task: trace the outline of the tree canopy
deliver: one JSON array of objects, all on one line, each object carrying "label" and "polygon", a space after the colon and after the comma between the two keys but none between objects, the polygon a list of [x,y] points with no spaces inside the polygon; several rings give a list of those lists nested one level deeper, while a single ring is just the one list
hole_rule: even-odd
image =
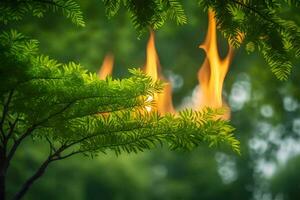
[{"label": "tree canopy", "polygon": [[[91,199],[171,199],[201,199],[205,200],[226,198],[233,200],[274,199],[293,200],[299,196],[299,174],[296,167],[299,162],[299,127],[300,95],[299,84],[300,76],[299,60],[292,63],[294,67],[287,81],[283,82],[276,80],[257,48],[253,53],[249,54],[241,48],[235,51],[235,58],[230,66],[229,73],[224,83],[223,94],[232,110],[230,122],[236,129],[234,133],[241,143],[242,156],[238,156],[228,149],[209,148],[205,145],[201,145],[195,150],[186,152],[170,151],[166,148],[158,148],[142,153],[123,153],[117,157],[113,151],[107,150],[105,155],[101,154],[94,158],[82,155],[78,155],[66,161],[61,161],[51,164],[41,179],[31,187],[24,199],[72,199],[76,200]],[[73,26],[68,19],[61,19],[61,9],[56,13],[47,13],[40,19],[29,16],[18,22],[11,22],[6,26],[0,26],[10,32],[11,27],[29,38],[39,39],[39,51],[62,63],[72,60],[93,72],[97,71],[105,54],[109,51],[115,55],[113,77],[128,77],[127,68],[144,64],[144,48],[147,41],[147,33],[138,38],[130,20],[130,16],[125,7],[121,7],[117,15],[109,20],[105,18],[104,4],[99,1],[78,0],[86,23],[85,28]],[[169,19],[156,33],[156,47],[159,54],[163,72],[168,79],[176,78],[173,93],[173,104],[179,108],[191,94],[197,82],[195,75],[206,54],[196,46],[203,40],[206,30],[207,14],[197,5],[197,1],[181,1],[188,21],[186,25],[178,26]],[[7,174],[6,189],[8,198],[13,196],[23,182],[28,178],[47,156],[49,145],[45,139],[27,137],[14,156]],[[281,9],[282,17],[293,20],[296,24],[300,23],[298,7],[288,6]],[[221,35],[218,39],[221,54],[228,48]]]},{"label": "tree canopy", "polygon": [[[240,47],[243,42],[245,47],[248,52],[252,52],[256,49],[261,53],[277,78],[281,80],[286,80],[291,71],[293,57],[300,57],[300,30],[298,25],[291,19],[287,18],[284,11],[293,8],[299,8],[300,4],[298,0],[226,0],[222,1],[216,0],[198,0],[199,7],[205,11],[209,9],[214,11],[219,29],[222,33],[235,48]],[[149,26],[155,29],[159,28],[169,19],[176,21],[177,24],[187,24],[188,20],[184,12],[184,9],[180,0],[148,0],[144,1],[132,0],[104,0],[107,16],[111,17],[117,14],[122,5],[130,12],[133,25],[137,30],[142,32],[146,30]]]},{"label": "tree canopy", "polygon": [[233,129],[229,122],[218,117],[223,112],[208,108],[198,111],[184,110],[176,115],[168,114],[162,117],[156,111],[146,112],[145,106],[155,107],[155,103],[147,98],[161,91],[163,85],[159,81],[155,82],[138,70],[131,70],[132,77],[120,80],[114,80],[109,77],[105,80],[99,80],[95,73],[89,73],[79,64],[72,62],[64,64],[39,53],[37,40],[31,39],[8,26],[14,21],[19,21],[29,13],[37,17],[42,17],[47,10],[60,11],[74,23],[80,26],[84,26],[82,14],[77,3],[71,0],[66,1],[56,0],[18,0],[14,1],[1,1],[0,6],[0,21],[5,27],[0,34],[0,68],[1,80],[0,92],[1,96],[0,147],[0,197],[5,200],[5,184],[6,174],[12,159],[22,143],[28,138],[38,141],[43,141],[49,143],[49,154],[34,174],[26,181],[13,199],[20,199],[37,179],[42,176],[49,164],[54,161],[61,160],[80,153],[93,156],[98,153],[111,150],[118,154],[122,152],[137,152],[152,148],[162,143],[173,149],[190,149],[198,146],[204,142],[212,146],[222,143],[227,143],[235,152],[239,153],[239,142],[232,133]]}]

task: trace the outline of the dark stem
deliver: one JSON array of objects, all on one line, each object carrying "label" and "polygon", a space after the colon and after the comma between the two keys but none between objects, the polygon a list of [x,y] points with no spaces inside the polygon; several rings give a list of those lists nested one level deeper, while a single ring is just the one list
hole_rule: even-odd
[{"label": "dark stem", "polygon": [[68,109],[73,103],[72,101],[71,103],[67,104],[64,108],[57,112],[50,115],[46,118],[28,128],[23,135],[19,136],[21,137],[15,141],[11,149],[8,154],[8,164],[14,155],[17,149],[23,140],[31,134],[35,129],[36,128],[46,122],[53,117],[62,113]]},{"label": "dark stem", "polygon": [[[62,160],[73,156],[79,154],[89,151],[93,150],[93,149],[87,149],[74,151],[64,155],[61,154],[66,150],[83,141],[89,138],[97,136],[97,134],[93,134],[82,138],[76,141],[74,141],[68,144],[62,144],[61,148],[56,149],[49,139],[46,140],[49,142],[50,153],[53,152],[53,154],[50,154],[48,157],[38,169],[22,186],[13,199],[14,200],[20,200],[26,193],[36,180],[38,180],[45,172],[45,171],[50,163],[54,161]],[[125,145],[133,143],[134,143],[139,139],[135,139],[124,143],[118,143],[110,145],[105,146],[101,146],[105,148],[117,146],[121,145]],[[144,137],[145,138],[151,137],[156,134],[151,134]],[[98,147],[94,149],[95,151]]]},{"label": "dark stem", "polygon": [[8,141],[13,134],[17,123],[19,120],[19,116],[17,116],[17,117],[12,124],[10,121],[9,124],[10,128],[8,133],[5,139],[6,139],[6,143]]},{"label": "dark stem", "polygon": [[[44,174],[49,164],[54,161],[64,159],[68,157],[70,156],[68,156],[60,157],[60,155],[66,148],[65,144],[64,146],[63,144],[59,149],[56,150],[53,154],[49,155],[47,159],[46,159],[32,176],[28,179],[26,181],[22,186],[21,188],[16,194],[13,199],[14,200],[19,200],[24,197],[24,196],[33,184],[36,181]],[[71,154],[74,155],[75,153]]]},{"label": "dark stem", "polygon": [[20,200],[25,195],[28,190],[36,180],[42,176],[45,172],[46,169],[51,161],[52,161],[50,157],[38,168],[38,169],[34,174],[34,175],[29,178],[23,185],[21,188],[14,197],[13,200]]},{"label": "dark stem", "polygon": [[32,132],[36,127],[37,126],[31,126],[31,127],[27,129],[25,133],[17,140],[14,143],[11,149],[8,154],[8,162],[10,162],[10,161],[14,155],[18,147],[23,140],[25,138],[31,134]]},{"label": "dark stem", "polygon": [[3,111],[2,114],[0,122],[0,130],[3,138],[5,141],[5,135],[3,127],[7,113],[8,113],[9,105],[13,95],[14,90],[11,90],[8,96],[6,103],[4,103]]},{"label": "dark stem", "polygon": [[0,146],[0,198],[1,200],[5,200],[6,196],[5,183],[6,173],[7,169],[6,164],[6,153],[5,148],[4,148]]},{"label": "dark stem", "polygon": [[5,176],[6,175],[2,174],[0,176],[0,199],[1,199],[5,200],[6,196],[6,192],[5,189],[6,191],[5,186]]},{"label": "dark stem", "polygon": [[239,1],[240,0],[231,0],[235,3],[241,6],[242,7],[246,8],[251,12],[256,14],[264,20],[269,22],[275,24],[281,28],[281,26],[276,22],[264,15],[255,9],[256,8],[251,7],[251,5],[245,4],[244,3]]},{"label": "dark stem", "polygon": [[[73,104],[71,103],[65,107],[61,110],[48,116],[47,118],[33,125],[27,129],[23,135],[15,141],[12,147],[8,153],[8,155],[6,155],[6,141],[3,146],[0,146],[0,200],[5,200],[5,180],[6,172],[10,162],[14,155],[21,142],[35,130],[35,128],[42,124],[46,122],[53,117],[63,112],[67,109]],[[60,154],[63,149],[60,149],[53,154],[54,155],[49,155],[49,156],[46,161],[45,160],[36,172],[35,172],[33,176],[28,179],[23,185],[20,190],[15,196],[13,199],[17,200],[22,198],[34,182],[43,175],[50,162],[54,161],[56,157]],[[15,123],[10,124],[10,129],[11,129],[8,135],[8,139],[11,136],[15,126],[18,120],[17,119],[13,122]]]},{"label": "dark stem", "polygon": [[6,157],[7,140],[6,136],[4,132],[4,127],[5,119],[8,113],[9,107],[10,102],[12,98],[14,90],[11,90],[9,94],[6,102],[4,103],[3,110],[0,122],[0,128],[2,139],[2,144],[0,144],[0,198],[1,200],[5,200],[6,196],[6,192],[5,183],[7,168],[7,155]]}]

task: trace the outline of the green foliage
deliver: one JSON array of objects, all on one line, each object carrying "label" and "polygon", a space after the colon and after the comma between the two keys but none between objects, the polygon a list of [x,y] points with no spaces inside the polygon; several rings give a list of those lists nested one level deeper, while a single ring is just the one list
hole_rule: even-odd
[{"label": "green foliage", "polygon": [[[255,48],[260,51],[271,68],[272,71],[279,80],[286,80],[291,71],[292,65],[291,61],[292,55],[299,56],[300,48],[300,31],[298,26],[294,22],[286,20],[280,17],[280,8],[287,6],[281,1],[258,0],[256,1],[243,0],[211,1],[201,0],[199,4],[206,9],[212,8],[215,12],[219,28],[234,46],[239,47],[242,42],[250,45],[252,49]],[[243,36],[243,40],[240,40],[241,33]]]},{"label": "green foliage", "polygon": [[[229,102],[233,110],[230,122],[237,129],[235,133],[241,142],[242,157],[226,151],[221,153],[215,148],[209,148],[204,144],[195,150],[187,152],[171,152],[166,148],[160,148],[142,153],[132,154],[123,153],[117,157],[109,149],[107,155],[100,154],[97,158],[92,159],[81,156],[77,156],[65,161],[54,163],[30,190],[24,199],[64,199],[82,200],[87,199],[171,199],[221,199],[225,197],[232,200],[251,199],[263,190],[259,199],[270,195],[268,184],[276,184],[272,197],[287,200],[291,191],[299,192],[297,188],[297,174],[278,179],[276,175],[284,171],[291,172],[291,168],[280,165],[288,162],[277,162],[277,156],[294,156],[289,151],[282,155],[282,148],[297,151],[298,136],[296,132],[292,132],[293,121],[299,117],[299,106],[295,111],[286,110],[286,99],[293,98],[296,103],[300,101],[300,92],[299,88],[300,72],[298,67],[294,68],[289,80],[283,83],[276,81],[257,53],[249,55],[245,52],[239,52],[236,62],[231,63],[230,74],[226,79],[224,87],[229,99],[235,96],[236,86],[248,86],[243,88],[249,98],[243,106],[235,102]],[[41,44],[41,51],[60,61],[73,59],[80,60],[80,64],[94,71],[98,69],[102,57],[109,48],[113,47],[112,51],[117,55],[114,71],[114,76],[123,74],[128,66],[139,66],[143,63],[144,47],[147,37],[137,41],[130,21],[122,15],[116,16],[114,20],[105,20],[103,5],[94,1],[84,1],[79,1],[84,14],[89,14],[86,20],[87,27],[78,29],[68,25],[69,20],[64,20],[45,14],[45,20],[33,20],[28,23],[20,22],[21,26],[14,28],[20,31],[26,31],[27,36],[35,35]],[[166,23],[161,31],[157,33],[157,45],[164,71],[170,70],[184,79],[184,85],[173,92],[173,102],[177,105],[182,102],[182,98],[187,96],[197,82],[194,76],[204,55],[199,55],[199,51],[196,46],[192,47],[199,38],[199,27],[205,31],[207,21],[204,13],[195,6],[195,1],[183,1],[190,23],[183,27],[178,27],[172,23]],[[33,139],[29,138],[20,147],[11,164],[7,177],[7,193],[9,198],[40,163],[47,153],[48,144],[37,138]],[[262,158],[281,168],[271,177],[264,177],[264,173],[258,173]],[[265,117],[261,112],[265,105],[270,105],[273,111],[272,117]],[[292,12],[284,15],[294,17],[299,25],[298,9],[294,8]],[[236,177],[229,183],[222,178],[229,176],[232,172],[236,172]],[[220,159],[219,154],[225,154],[232,159],[226,160]],[[285,143],[286,139],[292,141],[296,146]],[[273,130],[277,124],[280,129]],[[55,30],[51,29],[46,28],[55,26]],[[235,164],[227,166],[228,162]],[[296,194],[292,199],[298,199]],[[64,37],[57,38],[57,34]],[[175,54],[177,59],[172,59]],[[273,140],[275,136],[279,140]],[[258,146],[252,144],[263,144]]]},{"label": "green foliage", "polygon": [[[295,0],[287,0],[283,1],[277,0],[227,0],[223,1],[215,0],[199,0],[200,7],[206,11],[211,8],[215,13],[219,29],[234,47],[238,48],[242,43],[246,43],[246,49],[249,53],[255,49],[260,51],[273,72],[279,80],[286,80],[291,71],[292,65],[291,59],[295,56],[300,57],[300,32],[299,28],[294,22],[281,17],[281,10],[286,8],[286,6],[294,7],[299,7],[299,1]],[[104,1],[107,11],[107,15],[111,17],[116,14],[123,3],[131,14],[132,21],[136,29],[140,31],[150,27],[157,29],[164,24],[168,17],[175,20],[179,24],[185,24],[187,20],[182,6],[179,0],[149,0],[145,1],[131,0],[122,1],[118,0],[112,1]]]},{"label": "green foliage", "polygon": [[[155,102],[147,101],[148,97],[160,92],[164,86],[161,82],[153,80],[138,70],[130,70],[131,78],[115,80],[109,77],[104,80],[100,80],[95,73],[89,73],[79,64],[72,62],[64,64],[47,56],[38,54],[38,41],[30,39],[14,29],[0,32],[0,78],[0,110],[1,114],[0,125],[0,170],[1,176],[6,173],[10,162],[23,141],[30,137],[35,141],[43,141],[49,143],[49,154],[34,175],[26,181],[14,198],[19,199],[23,196],[34,181],[41,176],[51,162],[67,158],[76,154],[95,155],[101,152],[113,151],[117,154],[143,151],[164,144],[171,149],[191,149],[205,142],[212,146],[227,142],[235,152],[240,153],[239,146],[239,141],[235,139],[232,133],[233,129],[227,121],[218,119],[219,111],[208,108],[198,112],[185,110],[177,115],[160,116],[155,110],[149,113],[146,109],[147,106],[155,107]],[[7,24],[8,22],[21,20],[24,15],[30,12],[35,16],[40,17],[49,9],[56,11],[60,9],[64,15],[77,25],[84,26],[81,13],[77,4],[70,0],[66,1],[54,0],[39,0],[18,1],[5,1],[0,4],[1,13],[0,22]],[[165,1],[165,14],[170,11],[170,16],[180,22],[178,16],[184,13],[182,9],[175,1]],[[132,13],[141,14],[139,8],[126,4]],[[0,187],[0,198],[5,198],[3,187]],[[118,5],[106,3],[108,5],[115,5],[114,11],[118,10]],[[151,19],[146,17],[146,21]]]},{"label": "green foliage", "polygon": [[137,30],[141,32],[146,31],[150,27],[154,29],[160,28],[165,22],[169,18],[176,21],[177,24],[183,24],[187,23],[187,19],[182,6],[179,0],[147,0],[143,1],[135,0],[103,0],[106,10],[107,16],[110,17],[114,16],[118,11],[122,5],[127,8],[131,16],[132,23]]},{"label": "green foliage", "polygon": [[[183,111],[178,116],[168,115],[163,117],[155,112],[148,113],[145,109],[146,106],[155,106],[153,102],[148,102],[147,97],[159,92],[162,88],[162,83],[155,82],[138,70],[131,70],[132,77],[127,79],[115,80],[108,78],[104,81],[97,78],[96,74],[89,73],[76,63],[62,64],[55,60],[38,53],[38,41],[30,39],[15,30],[3,31],[0,36],[1,48],[1,85],[0,89],[2,118],[1,129],[3,141],[14,139],[12,149],[17,148],[20,142],[30,135],[34,138],[44,139],[48,141],[56,159],[61,158],[62,151],[71,147],[75,146],[79,147],[67,156],[77,153],[87,153],[104,152],[108,149],[113,149],[118,155],[121,151],[136,152],[153,147],[159,143],[166,143],[173,149],[182,148],[187,149],[199,145],[203,140],[214,146],[220,142],[226,142],[230,144],[235,152],[239,152],[239,142],[230,134],[233,130],[227,122],[216,118],[220,114],[210,109],[199,112]],[[1,20],[5,23],[11,20],[20,20],[26,12],[32,11],[35,16],[41,16],[50,6],[55,12],[59,6],[66,15],[79,25],[84,25],[78,5],[71,1],[15,1],[16,5],[5,1],[1,8],[7,11],[1,14],[8,17],[7,21]],[[183,13],[181,7],[174,1],[164,1],[165,5],[172,10],[172,17],[176,18]],[[104,2],[115,11],[118,9],[118,1],[113,2]],[[132,11],[137,8],[131,7]]]},{"label": "green foliage", "polygon": [[[199,0],[199,5],[205,10],[211,9],[215,12],[219,28],[225,37],[230,41],[233,46],[238,47],[243,43],[246,43],[246,50],[250,52],[256,49],[260,51],[273,72],[279,80],[286,80],[291,71],[292,65],[291,59],[293,56],[300,57],[300,33],[299,28],[294,22],[281,17],[281,9],[287,6],[292,7],[299,7],[299,1],[289,0],[282,1],[256,0],[235,0],[217,1]],[[184,12],[183,6],[179,0],[148,0],[144,1],[132,0],[103,0],[106,10],[107,17],[114,17],[123,5],[129,11],[134,27],[141,33],[145,31],[150,27],[154,29],[161,28],[167,19],[175,20],[177,24],[183,24],[187,23],[187,18]],[[55,12],[60,11],[74,23],[80,26],[84,26],[82,14],[78,4],[72,0],[62,1],[64,0],[49,0],[45,1],[33,0],[18,0],[14,1],[3,1],[0,5],[0,22],[6,24],[12,21],[20,21],[25,14],[32,13],[33,16],[42,17],[47,10],[51,10]]]},{"label": "green foliage", "polygon": [[85,26],[83,18],[82,13],[78,4],[73,0],[12,0],[14,1],[9,0],[5,0],[0,2],[0,23],[8,24],[10,22],[16,21],[20,21],[25,15],[30,13],[36,17],[43,17],[46,11],[51,11],[56,12],[60,11],[65,16],[70,19],[73,23],[79,26]]},{"label": "green foliage", "polygon": [[291,6],[299,7],[300,5],[300,1],[298,0],[283,0]]},{"label": "green foliage", "polygon": [[[162,89],[161,83],[155,82],[138,70],[130,70],[133,76],[127,79],[115,80],[108,78],[104,81],[97,78],[96,74],[88,73],[79,65],[72,62],[68,64],[61,64],[46,56],[38,55],[37,48],[37,42],[33,40],[26,40],[23,35],[14,31],[3,33],[0,37],[6,51],[1,55],[1,59],[9,62],[1,64],[1,95],[3,100],[8,98],[8,94],[13,93],[10,103],[8,121],[21,120],[16,128],[14,138],[18,140],[24,136],[20,133],[26,132],[26,128],[35,128],[32,137],[51,141],[51,145],[76,147],[74,152],[96,153],[100,151],[105,153],[109,148],[118,154],[123,151],[130,152],[137,152],[154,147],[159,143],[166,143],[172,149],[189,149],[199,145],[202,141],[207,142],[211,145],[215,145],[221,142],[225,142],[232,146],[234,151],[239,152],[239,143],[231,133],[233,129],[226,121],[213,119],[220,113],[208,108],[200,112],[184,111],[177,116],[171,115],[161,116],[155,112],[148,113],[144,106],[156,106],[146,98],[153,95]],[[4,132],[10,131],[9,123],[5,123]],[[14,63],[13,70],[7,70],[12,63]]]}]

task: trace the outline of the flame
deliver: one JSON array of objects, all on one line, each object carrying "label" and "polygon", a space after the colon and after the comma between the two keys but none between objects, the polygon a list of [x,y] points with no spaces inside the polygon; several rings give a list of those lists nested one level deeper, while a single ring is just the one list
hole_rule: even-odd
[{"label": "flame", "polygon": [[[175,112],[174,109],[172,102],[172,89],[171,85],[163,75],[162,76],[159,59],[155,46],[155,43],[154,32],[150,30],[150,35],[147,46],[146,61],[146,63],[144,67],[144,71],[147,75],[151,76],[154,81],[158,80],[162,80],[166,83],[164,88],[162,92],[152,97],[157,103],[157,108],[156,108],[159,113],[164,114],[168,112],[172,112],[171,113]],[[147,111],[151,111],[150,107],[146,107]]]},{"label": "flame", "polygon": [[105,57],[98,73],[98,75],[99,79],[103,80],[108,76],[112,74],[113,67],[114,61],[114,56],[112,54],[108,53]]},{"label": "flame", "polygon": [[[220,107],[228,108],[225,102],[222,101],[222,93],[223,83],[233,56],[233,48],[230,44],[229,46],[227,55],[222,59],[220,56],[218,51],[217,38],[216,21],[214,17],[214,12],[210,11],[209,10],[208,15],[209,24],[208,22],[208,31],[204,43],[198,47],[201,48],[205,51],[206,57],[203,64],[198,72],[198,76],[200,91],[200,103],[199,107],[201,108],[206,106],[214,108],[222,108]],[[223,118],[229,118],[229,108],[228,112]]]},{"label": "flame", "polygon": [[[227,104],[222,99],[222,95],[223,83],[233,57],[234,51],[233,47],[229,44],[227,55],[223,58],[221,58],[218,51],[216,22],[213,11],[208,11],[208,29],[205,40],[199,47],[205,51],[206,57],[198,73],[199,87],[200,88],[197,96],[197,100],[199,103],[196,107],[196,109],[202,109],[203,107],[222,108],[220,107],[226,108],[227,112],[222,116],[227,120],[230,116],[230,110]],[[155,45],[155,36],[153,31],[151,29],[149,39],[147,44],[146,55],[146,62],[143,69],[146,74],[152,77],[153,81],[161,80],[166,83],[163,90],[160,94],[155,94],[146,98],[146,102],[149,103],[155,100],[158,104],[154,109],[151,105],[144,106],[148,113],[155,109],[161,114],[170,113],[176,113],[172,103],[172,86],[162,74],[159,59]],[[99,71],[99,78],[103,80],[107,76],[112,74],[114,59],[113,54],[107,54]],[[238,38],[241,42],[244,37],[244,33],[239,33]]]}]

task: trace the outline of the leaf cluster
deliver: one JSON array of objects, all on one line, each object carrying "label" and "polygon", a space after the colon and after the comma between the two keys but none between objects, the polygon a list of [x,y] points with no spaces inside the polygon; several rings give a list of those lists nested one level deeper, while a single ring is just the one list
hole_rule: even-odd
[{"label": "leaf cluster", "polygon": [[205,10],[212,9],[215,13],[219,28],[227,39],[228,38],[233,46],[238,47],[243,43],[246,43],[246,51],[251,52],[257,49],[260,51],[273,72],[279,80],[283,80],[287,79],[292,67],[292,57],[300,57],[300,28],[292,21],[290,21],[281,17],[281,10],[288,6],[292,7],[294,6],[299,7],[299,1],[260,0],[230,0],[220,1],[200,0],[199,3]]},{"label": "leaf cluster", "polygon": [[[7,32],[3,32],[0,36],[2,50],[0,56],[2,62],[0,67],[1,77],[1,106],[10,99],[6,121],[3,124],[3,132],[7,133],[11,129],[10,124],[18,120],[11,138],[15,141],[19,141],[30,135],[33,139],[41,139],[49,142],[52,149],[73,150],[68,155],[59,155],[60,158],[78,153],[88,153],[92,154],[112,150],[119,155],[122,151],[135,152],[155,147],[159,144],[166,144],[172,149],[190,149],[206,142],[211,146],[221,143],[228,143],[234,151],[239,152],[239,143],[232,134],[233,128],[225,121],[217,118],[219,112],[208,108],[198,112],[186,110],[176,115],[161,116],[155,112],[147,113],[145,106],[155,106],[155,102],[147,101],[148,97],[160,92],[163,86],[161,82],[153,82],[152,79],[138,70],[130,70],[132,76],[126,79],[114,80],[109,77],[105,80],[99,80],[96,74],[87,72],[78,64],[71,62],[67,64],[62,64],[55,60],[38,53],[38,42],[27,38],[19,32],[14,30]],[[1,111],[5,110],[3,105]]]},{"label": "leaf cluster", "polygon": [[80,7],[76,1],[72,0],[2,0],[0,3],[0,24],[7,24],[11,22],[18,21],[22,20],[24,16],[30,14],[36,17],[43,17],[47,11],[60,12],[69,19],[75,24],[79,26],[85,26],[85,25]]},{"label": "leaf cluster", "polygon": [[[300,57],[300,33],[299,26],[293,21],[283,18],[281,11],[287,8],[299,7],[299,0],[206,0],[198,0],[200,7],[206,11],[210,9],[214,11],[219,29],[232,45],[237,48],[243,43],[245,43],[245,47],[248,52],[252,52],[256,49],[260,52],[270,67],[272,71],[279,80],[286,80],[291,71],[293,63],[290,61],[295,57]],[[136,29],[140,31],[151,27],[155,29],[159,28],[164,24],[168,17],[175,20],[178,24],[184,24],[188,21],[184,13],[184,9],[179,0],[148,0],[144,1],[132,0],[104,0],[107,16],[111,17],[115,15],[123,4],[131,14],[132,21]]]},{"label": "leaf cluster", "polygon": [[118,13],[119,9],[123,6],[128,10],[131,16],[132,23],[137,30],[141,33],[145,31],[150,27],[154,29],[158,29],[164,24],[166,20],[170,19],[175,21],[178,24],[187,24],[187,18],[185,14],[182,6],[179,0],[146,0],[142,1],[136,0],[103,0],[104,6],[105,4],[106,13],[108,17],[112,17]]},{"label": "leaf cluster", "polygon": [[[119,80],[109,77],[104,80],[100,80],[95,73],[90,73],[79,64],[72,62],[66,64],[39,53],[38,41],[27,37],[16,30],[3,31],[0,34],[0,169],[1,177],[5,177],[11,161],[22,143],[29,138],[41,142],[48,143],[49,149],[48,155],[33,175],[26,181],[15,195],[14,199],[21,199],[33,183],[42,176],[48,166],[51,162],[67,158],[76,154],[95,155],[101,152],[114,151],[117,155],[123,152],[131,153],[153,148],[159,145],[166,145],[171,149],[191,149],[205,143],[211,146],[226,143],[236,152],[240,154],[239,142],[232,133],[233,129],[229,122],[221,119],[219,111],[208,108],[198,111],[185,110],[176,115],[169,114],[162,116],[154,111],[148,112],[146,107],[156,107],[155,102],[148,100],[149,96],[153,96],[162,91],[164,85],[159,81],[154,81],[139,70],[134,69],[130,70],[131,77]],[[82,15],[78,5],[73,0],[6,0],[0,2],[0,24],[7,24],[11,22],[21,20],[26,14],[31,13],[35,16],[42,17],[47,10],[60,11],[74,23],[80,26],[84,26]],[[183,14],[181,6],[174,1],[162,1],[164,4],[161,14],[169,15],[180,23],[178,16]],[[131,5],[132,1],[122,1],[130,10],[133,16],[138,15],[143,16],[139,9],[140,4]],[[145,19],[135,18],[137,24],[147,21],[153,21],[152,25],[159,27],[153,18],[149,18],[145,12]],[[4,183],[2,183],[0,198],[5,199]],[[111,4],[117,12],[118,4]],[[151,12],[157,10],[153,4]],[[106,4],[113,3],[106,0]]]},{"label": "leaf cluster", "polygon": [[[223,1],[213,0],[198,0],[200,7],[206,11],[210,9],[214,11],[217,21],[219,29],[232,45],[237,48],[244,42],[247,52],[252,52],[256,49],[262,54],[272,71],[279,80],[286,80],[291,71],[293,63],[291,61],[295,57],[300,57],[300,33],[299,26],[293,21],[283,18],[281,13],[283,9],[295,7],[299,7],[299,0],[227,0]],[[187,24],[187,19],[182,4],[179,0],[102,0],[104,4],[107,17],[114,17],[123,6],[130,14],[133,25],[138,31],[141,34],[149,28],[156,29],[160,28],[169,19],[176,21],[177,24]],[[10,22],[21,20],[25,15],[30,13],[34,16],[41,17],[48,11],[61,12],[74,23],[79,26],[85,25],[80,7],[75,0],[5,0],[0,2],[0,23],[7,24]]]}]

